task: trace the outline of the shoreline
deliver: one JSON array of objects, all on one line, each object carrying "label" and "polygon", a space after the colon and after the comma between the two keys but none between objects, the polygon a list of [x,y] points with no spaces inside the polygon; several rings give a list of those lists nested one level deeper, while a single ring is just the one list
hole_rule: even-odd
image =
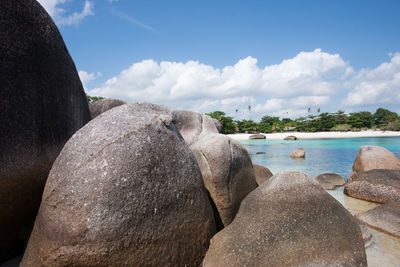
[{"label": "shoreline", "polygon": [[[400,137],[400,131],[378,131],[366,130],[368,131],[350,132],[316,132],[312,133],[306,132],[293,132],[275,133],[261,134],[266,136],[266,140],[282,140],[288,136],[296,136],[298,140],[315,139],[330,139],[349,138],[372,137]],[[226,135],[233,139],[241,141],[246,140],[250,140],[249,137],[254,134],[238,133],[235,134],[230,134]]]}]

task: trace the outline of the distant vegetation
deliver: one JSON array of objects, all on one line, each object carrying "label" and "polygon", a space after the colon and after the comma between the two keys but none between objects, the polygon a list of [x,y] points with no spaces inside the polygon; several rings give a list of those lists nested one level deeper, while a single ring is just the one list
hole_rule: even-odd
[{"label": "distant vegetation", "polygon": [[379,107],[373,115],[371,112],[364,111],[347,114],[340,110],[334,113],[320,113],[317,115],[309,115],[306,117],[300,117],[294,120],[287,118],[280,119],[279,117],[263,116],[260,122],[256,122],[252,120],[248,120],[234,121],[232,117],[227,116],[223,111],[215,111],[207,114],[216,119],[222,124],[222,133],[249,132],[261,132],[266,133],[288,131],[315,132],[324,131],[357,131],[370,129],[377,130],[387,130],[400,131],[400,118],[397,113]]},{"label": "distant vegetation", "polygon": [[86,94],[86,97],[89,105],[90,104],[100,100],[104,99],[104,97],[94,96],[90,96]]}]

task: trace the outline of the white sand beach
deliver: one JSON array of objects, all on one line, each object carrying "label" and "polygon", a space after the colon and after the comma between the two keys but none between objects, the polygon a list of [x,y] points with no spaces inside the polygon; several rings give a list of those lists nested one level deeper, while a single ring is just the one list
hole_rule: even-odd
[{"label": "white sand beach", "polygon": [[[295,136],[299,139],[324,139],[347,138],[370,137],[385,137],[400,136],[400,131],[378,131],[366,130],[368,131],[350,132],[317,132],[313,133],[301,132],[292,132],[276,133],[264,134],[267,140],[282,140],[288,136]],[[236,140],[249,140],[249,136],[253,134],[238,133],[240,134],[228,134],[228,136]]]}]

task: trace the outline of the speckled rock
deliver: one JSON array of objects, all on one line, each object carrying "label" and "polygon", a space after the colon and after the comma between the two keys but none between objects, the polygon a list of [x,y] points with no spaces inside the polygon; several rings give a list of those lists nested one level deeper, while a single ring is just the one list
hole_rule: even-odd
[{"label": "speckled rock", "polygon": [[18,251],[18,236],[23,229],[32,224],[37,213],[47,176],[54,161],[68,139],[80,128],[90,120],[90,114],[83,88],[74,64],[55,24],[39,3],[33,0],[1,0],[0,6],[0,152],[0,262],[12,256],[13,252],[22,253],[22,249]]},{"label": "speckled rock", "polygon": [[319,182],[322,187],[327,190],[332,190],[338,187],[345,185],[345,179],[343,176],[333,173],[325,173],[318,175],[315,179]]},{"label": "speckled rock", "polygon": [[21,266],[199,266],[209,244],[209,240],[216,231],[213,213],[202,179],[200,171],[193,154],[177,130],[172,113],[167,107],[145,103],[136,103],[116,107],[91,121],[70,139],[58,157],[51,170],[46,185],[40,209]]},{"label": "speckled rock", "polygon": [[295,158],[305,158],[305,150],[301,148],[300,148],[293,150],[290,155],[290,157]]},{"label": "speckled rock", "polygon": [[126,102],[121,100],[115,99],[105,98],[107,99],[103,99],[90,104],[89,107],[92,119],[107,111],[113,108],[121,105],[126,104]]},{"label": "speckled rock", "polygon": [[400,239],[400,203],[392,202],[394,203],[387,203],[365,212],[357,215],[357,218],[369,226],[379,231],[381,231],[387,234],[395,237]]},{"label": "speckled rock", "polygon": [[195,143],[191,148],[196,158],[203,176],[204,183],[218,211],[216,217],[219,215],[224,226],[229,225],[235,216],[239,208],[241,202],[247,194],[257,187],[255,180],[254,171],[249,154],[243,146],[238,142],[224,135],[218,134],[210,134],[205,136]]},{"label": "speckled rock", "polygon": [[350,196],[361,199],[382,203],[386,203],[391,201],[395,201],[400,202],[400,170],[375,169],[370,171],[353,173],[351,176],[350,182],[346,183],[344,190],[344,193]]},{"label": "speckled rock", "polygon": [[203,266],[233,267],[238,266],[367,266],[366,255],[362,235],[358,223],[344,207],[332,197],[313,179],[304,173],[289,171],[275,175],[251,193],[243,200],[239,211],[232,223],[214,236],[210,243],[210,247],[203,262]]},{"label": "speckled rock", "polygon": [[259,185],[266,181],[273,176],[273,175],[269,169],[263,166],[257,164],[253,164],[253,166],[255,174],[256,183]]},{"label": "speckled rock", "polygon": [[351,174],[358,172],[362,172],[367,171],[374,169],[389,169],[400,170],[400,160],[391,152],[385,148],[377,146],[362,146],[359,150],[353,165]]},{"label": "speckled rock", "polygon": [[182,110],[175,110],[174,113],[176,117],[176,125],[186,142],[189,146],[193,144],[197,141],[202,137],[208,134],[216,134],[219,132],[216,126],[214,119],[207,115],[203,115],[199,113],[190,111]]}]

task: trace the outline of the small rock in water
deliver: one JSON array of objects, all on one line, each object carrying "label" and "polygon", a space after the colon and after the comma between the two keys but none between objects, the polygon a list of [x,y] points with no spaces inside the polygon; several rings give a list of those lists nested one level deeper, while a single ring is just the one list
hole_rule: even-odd
[{"label": "small rock in water", "polygon": [[301,148],[300,148],[293,150],[290,155],[290,157],[295,158],[305,158],[305,150]]},{"label": "small rock in water", "polygon": [[293,135],[289,136],[288,136],[283,139],[285,140],[297,140],[299,139],[295,136],[291,136]]},{"label": "small rock in water", "polygon": [[266,152],[260,151],[258,152],[255,153],[257,154],[266,154]]},{"label": "small rock in water", "polygon": [[328,190],[332,190],[336,188],[337,187],[345,185],[345,179],[343,176],[333,173],[326,173],[318,175],[315,179],[320,183],[320,184],[324,189]]},{"label": "small rock in water", "polygon": [[266,136],[262,134],[252,134],[254,135],[250,135],[249,138],[248,136],[249,140],[262,139],[266,139]]}]

